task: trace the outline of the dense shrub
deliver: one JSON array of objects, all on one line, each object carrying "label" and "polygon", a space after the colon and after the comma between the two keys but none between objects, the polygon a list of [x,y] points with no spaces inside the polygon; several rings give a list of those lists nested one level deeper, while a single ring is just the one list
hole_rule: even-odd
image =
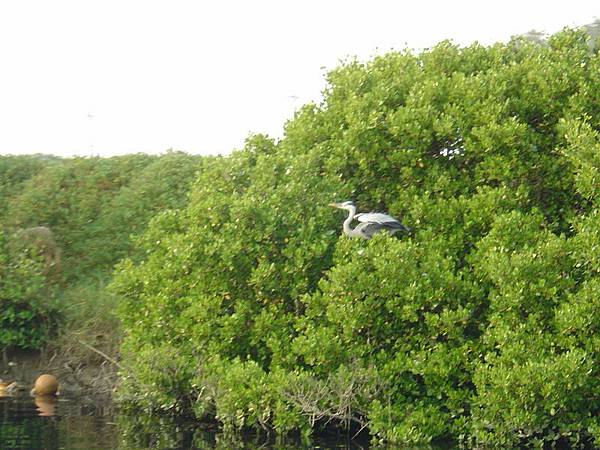
[{"label": "dense shrub", "polygon": [[[11,231],[6,236],[7,244],[11,249],[11,264],[24,264],[16,247],[31,245],[44,261],[42,273],[28,272],[14,289],[22,289],[43,290],[42,285],[53,284],[60,301],[61,329],[56,330],[56,321],[49,319],[50,313],[36,300],[23,300],[19,292],[8,294],[22,304],[27,303],[32,316],[18,323],[7,324],[11,335],[18,332],[28,337],[11,340],[13,346],[38,347],[50,330],[60,335],[52,340],[50,350],[74,359],[78,365],[97,360],[98,354],[81,345],[82,341],[113,355],[117,350],[120,336],[118,322],[113,313],[116,297],[105,292],[105,285],[115,262],[125,255],[136,258],[130,239],[144,230],[151,217],[159,211],[181,208],[186,202],[190,184],[196,172],[212,159],[173,152],[158,156],[136,155],[108,158],[74,158],[64,159],[39,155],[19,157],[0,157],[0,227]],[[7,322],[11,316],[7,312],[3,318]],[[41,337],[33,341],[33,335]]]},{"label": "dense shrub", "polygon": [[179,209],[187,203],[187,195],[195,175],[211,158],[202,158],[179,152],[168,152],[154,159],[150,163],[134,173],[130,174],[130,181],[119,189],[111,199],[103,204],[98,216],[93,223],[93,232],[85,243],[91,248],[102,248],[103,252],[93,258],[94,264],[104,269],[109,268],[126,255],[135,259],[135,249],[131,244],[131,237],[142,233],[152,217],[159,212],[169,209]]},{"label": "dense shrub", "polygon": [[57,162],[61,159],[55,157],[39,155],[27,156],[4,156],[0,155],[0,224],[5,220],[5,216],[8,210],[8,199],[21,191],[25,182],[49,165]]},{"label": "dense shrub", "polygon": [[[365,63],[349,62],[330,73],[322,105],[305,105],[286,126],[284,138],[277,142],[260,135],[250,139],[242,151],[211,162],[198,176],[185,209],[158,214],[137,243],[142,260],[123,260],[116,273],[112,288],[125,298],[119,311],[125,328],[123,398],[151,409],[215,415],[228,428],[273,427],[282,432],[334,424],[357,429],[367,426],[376,439],[415,445],[447,437],[473,445],[589,444],[599,438],[597,312],[600,229],[598,206],[600,57],[584,32],[566,30],[541,43],[517,38],[506,44],[460,48],[446,41],[420,54],[392,53]],[[342,214],[326,207],[328,202],[353,198],[363,210],[385,209],[413,228],[413,234],[396,240],[381,235],[367,242],[338,237]]]},{"label": "dense shrub", "polygon": [[[3,222],[5,226],[15,228],[46,226],[53,231],[63,255],[65,277],[72,281],[90,276],[94,272],[98,275],[106,274],[119,259],[131,253],[130,236],[141,233],[152,216],[161,210],[180,207],[185,204],[190,183],[196,171],[200,169],[201,158],[177,152],[170,152],[157,157],[140,154],[108,158],[76,158],[60,160],[44,166],[20,184],[20,190],[12,189],[3,200],[8,206]],[[13,167],[19,162],[10,160],[6,164]]]},{"label": "dense shrub", "polygon": [[9,213],[6,220],[6,225],[18,228],[45,226],[53,230],[64,257],[64,271],[67,279],[73,279],[93,269],[97,260],[103,258],[106,248],[101,245],[92,245],[92,239],[97,233],[97,220],[103,208],[135,174],[151,162],[152,157],[141,155],[135,155],[124,157],[104,159],[100,158],[74,158],[47,167],[25,182],[21,193],[9,199]]},{"label": "dense shrub", "polygon": [[59,314],[52,287],[47,281],[45,262],[41,256],[37,254],[36,248],[20,243],[11,242],[6,233],[0,231],[0,351],[13,347],[37,349],[41,347],[54,331]]}]

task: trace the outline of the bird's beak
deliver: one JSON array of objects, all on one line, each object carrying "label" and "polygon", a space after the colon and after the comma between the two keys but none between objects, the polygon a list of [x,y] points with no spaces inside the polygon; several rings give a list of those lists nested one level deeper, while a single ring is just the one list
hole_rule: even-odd
[{"label": "bird's beak", "polygon": [[328,206],[336,208],[339,208],[339,203],[329,203]]}]

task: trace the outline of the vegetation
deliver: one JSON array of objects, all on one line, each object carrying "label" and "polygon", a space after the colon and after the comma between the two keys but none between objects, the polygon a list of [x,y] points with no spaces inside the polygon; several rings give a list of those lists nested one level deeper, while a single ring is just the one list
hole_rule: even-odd
[{"label": "vegetation", "polygon": [[[214,162],[195,181],[186,208],[157,214],[137,243],[144,260],[121,262],[112,289],[124,298],[119,312],[125,330],[122,399],[151,410],[214,416],[228,429],[271,426],[281,433],[333,424],[357,430],[367,426],[375,439],[399,443],[418,444],[449,437],[469,445],[588,444],[600,438],[597,334],[599,289],[597,248],[600,234],[598,190],[600,111],[600,60],[586,33],[566,30],[541,43],[517,38],[505,45],[458,47],[445,41],[422,54],[392,53],[366,63],[350,62],[330,73],[322,105],[306,105],[286,126],[284,138],[277,142],[256,135],[242,151]],[[381,236],[365,242],[340,237],[341,213],[326,208],[329,201],[353,199],[365,210],[387,210],[414,229],[414,236],[398,239]]]},{"label": "vegetation", "polygon": [[[105,360],[93,349],[115,356],[120,342],[119,321],[113,313],[118,299],[106,291],[105,286],[110,277],[113,266],[124,254],[135,256],[129,237],[141,232],[154,213],[165,209],[181,207],[186,202],[188,187],[197,170],[211,159],[170,152],[158,157],[139,155],[109,158],[80,158],[64,159],[42,156],[0,156],[0,204],[4,205],[0,217],[0,229],[4,230],[2,244],[6,275],[1,276],[0,310],[3,323],[0,348],[45,348],[47,354],[69,359],[75,367],[89,363],[96,364]],[[23,311],[18,313],[19,321],[13,318],[15,305]]]},{"label": "vegetation", "polygon": [[6,234],[0,231],[0,351],[9,347],[32,348],[37,348],[44,344],[51,334],[55,327],[58,314],[51,285],[48,281],[43,260],[36,253],[34,249],[19,242],[11,244]]},{"label": "vegetation", "polygon": [[40,155],[34,156],[2,156],[0,159],[0,218],[2,221],[6,220],[8,209],[8,199],[23,189],[23,183],[47,166],[59,160],[58,158]]},{"label": "vegetation", "polygon": [[[216,418],[227,431],[254,427],[306,434],[331,424],[356,432],[367,428],[374,440],[414,445],[450,438],[467,446],[600,446],[600,256],[600,58],[597,43],[584,31],[565,30],[545,40],[516,38],[505,44],[461,48],[446,41],[420,54],[394,52],[365,63],[350,61],[330,73],[322,104],[304,106],[288,124],[279,142],[260,135],[249,138],[244,149],[224,158],[194,158],[182,154],[68,160],[46,165],[12,191],[5,227],[48,226],[64,251],[64,278],[80,288],[61,298],[96,298],[99,305],[116,305],[123,333],[120,394],[122,402],[152,411]],[[413,229],[412,235],[395,238],[379,235],[368,241],[348,239],[340,234],[341,212],[326,207],[330,201],[352,199],[364,210],[386,210]],[[115,269],[109,292],[94,295],[81,284],[96,276],[101,288],[112,265],[124,256]]]}]

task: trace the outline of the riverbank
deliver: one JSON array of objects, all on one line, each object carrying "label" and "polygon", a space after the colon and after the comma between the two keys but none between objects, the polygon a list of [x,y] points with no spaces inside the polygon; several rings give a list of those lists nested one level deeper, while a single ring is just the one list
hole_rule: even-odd
[{"label": "riverbank", "polygon": [[97,359],[93,362],[76,359],[67,354],[62,354],[47,348],[41,351],[25,350],[18,350],[8,351],[0,362],[0,379],[10,382],[17,381],[20,390],[29,392],[36,378],[43,373],[53,374],[59,379],[60,393],[72,396],[89,396],[110,398],[117,382],[117,365],[106,357],[102,359]]}]

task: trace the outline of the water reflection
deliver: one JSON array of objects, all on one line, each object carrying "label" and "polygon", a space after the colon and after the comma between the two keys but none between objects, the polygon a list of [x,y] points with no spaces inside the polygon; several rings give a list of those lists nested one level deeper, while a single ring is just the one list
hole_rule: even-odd
[{"label": "water reflection", "polygon": [[112,449],[119,448],[114,424],[109,426],[103,408],[81,404],[77,401],[52,397],[40,397],[32,398],[25,395],[0,398],[0,449],[13,450],[29,449],[34,450],[48,450],[63,449],[67,450],[84,449]]},{"label": "water reflection", "polygon": [[0,398],[0,450],[48,450],[117,449],[122,450],[145,449],[169,449],[176,450],[199,449],[226,450],[232,449],[251,450],[265,449],[282,450],[315,449],[335,449],[360,450],[368,448],[368,438],[361,440],[352,440],[346,435],[323,435],[303,440],[299,438],[277,439],[266,434],[230,435],[223,434],[214,424],[201,424],[169,418],[133,414],[117,413],[111,404],[96,398],[54,398],[19,396]]},{"label": "water reflection", "polygon": [[120,416],[119,427],[122,441],[128,443],[122,450],[137,448],[219,450],[228,450],[232,449],[249,450],[269,449],[276,450],[340,449],[351,450],[360,450],[369,448],[368,439],[354,440],[345,435],[331,434],[324,434],[308,439],[302,439],[298,437],[280,438],[264,433],[228,434],[222,433],[213,423],[193,424],[180,421],[170,418],[150,416]]},{"label": "water reflection", "polygon": [[54,416],[55,414],[57,399],[57,397],[53,396],[35,396],[34,401],[39,416]]}]

